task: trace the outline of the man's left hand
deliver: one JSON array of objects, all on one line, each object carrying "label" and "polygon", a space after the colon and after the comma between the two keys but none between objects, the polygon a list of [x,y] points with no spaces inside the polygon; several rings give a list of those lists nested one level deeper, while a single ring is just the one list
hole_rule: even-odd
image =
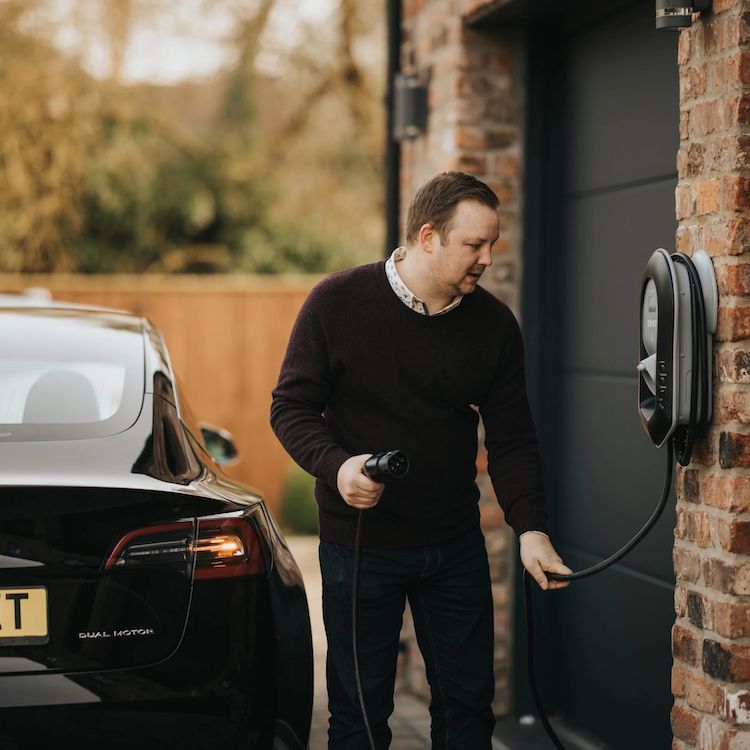
[{"label": "man's left hand", "polygon": [[574,572],[564,564],[546,535],[539,533],[527,533],[520,536],[520,555],[523,565],[543,590],[551,590],[563,588],[569,586],[570,581],[552,581],[547,579],[544,571],[563,574]]}]

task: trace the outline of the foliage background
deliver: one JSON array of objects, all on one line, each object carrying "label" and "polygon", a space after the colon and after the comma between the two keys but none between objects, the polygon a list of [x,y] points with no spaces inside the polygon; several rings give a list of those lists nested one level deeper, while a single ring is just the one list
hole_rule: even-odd
[{"label": "foliage background", "polygon": [[[170,83],[134,82],[123,76],[134,33],[140,28],[164,29],[175,21],[158,0],[76,0],[62,19],[63,0],[0,0],[0,272],[199,272],[244,273],[323,272],[377,258],[383,254],[382,195],[384,24],[382,2],[339,0],[322,23],[302,23],[282,0],[179,0],[192,13],[189,33],[195,35],[218,14],[229,21],[223,39],[228,61],[212,76]],[[295,26],[295,43],[275,44],[268,31],[272,18]],[[105,63],[94,71],[85,63],[88,45],[95,43],[105,49]],[[77,46],[59,44],[61,25],[78,41]]]}]

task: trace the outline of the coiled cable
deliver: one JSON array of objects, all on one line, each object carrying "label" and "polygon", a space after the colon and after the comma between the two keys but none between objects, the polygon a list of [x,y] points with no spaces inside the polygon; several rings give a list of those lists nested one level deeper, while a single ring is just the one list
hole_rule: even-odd
[{"label": "coiled cable", "polygon": [[[603,561],[580,571],[567,574],[545,573],[548,580],[565,581],[580,580],[605,570],[627,555],[648,533],[662,514],[670,493],[673,471],[673,456],[681,466],[689,465],[695,441],[704,436],[707,430],[709,417],[708,399],[709,371],[705,301],[699,276],[691,259],[683,253],[673,253],[672,259],[686,268],[690,287],[691,313],[692,371],[688,424],[677,427],[667,442],[666,471],[660,500],[652,515],[638,533],[618,551]],[[525,569],[523,575],[527,644],[526,652],[528,677],[533,698],[543,727],[558,750],[566,750],[551,726],[544,710],[535,676],[533,633],[533,605],[530,574]]]}]

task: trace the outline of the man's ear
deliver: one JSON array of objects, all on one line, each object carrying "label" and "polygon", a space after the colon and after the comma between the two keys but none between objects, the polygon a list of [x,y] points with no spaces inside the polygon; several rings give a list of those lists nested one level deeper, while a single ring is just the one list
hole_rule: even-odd
[{"label": "man's ear", "polygon": [[433,244],[437,237],[437,234],[430,223],[425,223],[419,228],[417,239],[419,245],[424,252],[432,253],[433,249]]}]

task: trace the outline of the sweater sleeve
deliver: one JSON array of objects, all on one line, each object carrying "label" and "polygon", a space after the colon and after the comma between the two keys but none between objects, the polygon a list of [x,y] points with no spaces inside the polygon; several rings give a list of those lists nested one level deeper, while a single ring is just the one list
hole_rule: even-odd
[{"label": "sweater sleeve", "polygon": [[548,532],[547,517],[543,487],[541,462],[536,433],[526,394],[523,344],[520,329],[513,315],[509,313],[504,346],[499,358],[492,385],[479,409],[485,426],[485,445],[488,451],[488,469],[492,483],[508,524],[513,528],[517,536],[529,530]]},{"label": "sweater sleeve", "polygon": [[333,441],[322,415],[336,382],[328,345],[320,318],[320,294],[316,287],[305,302],[294,325],[281,368],[277,385],[273,391],[270,418],[271,425],[278,439],[290,455],[303,469],[336,489],[338,469],[351,456]]}]

